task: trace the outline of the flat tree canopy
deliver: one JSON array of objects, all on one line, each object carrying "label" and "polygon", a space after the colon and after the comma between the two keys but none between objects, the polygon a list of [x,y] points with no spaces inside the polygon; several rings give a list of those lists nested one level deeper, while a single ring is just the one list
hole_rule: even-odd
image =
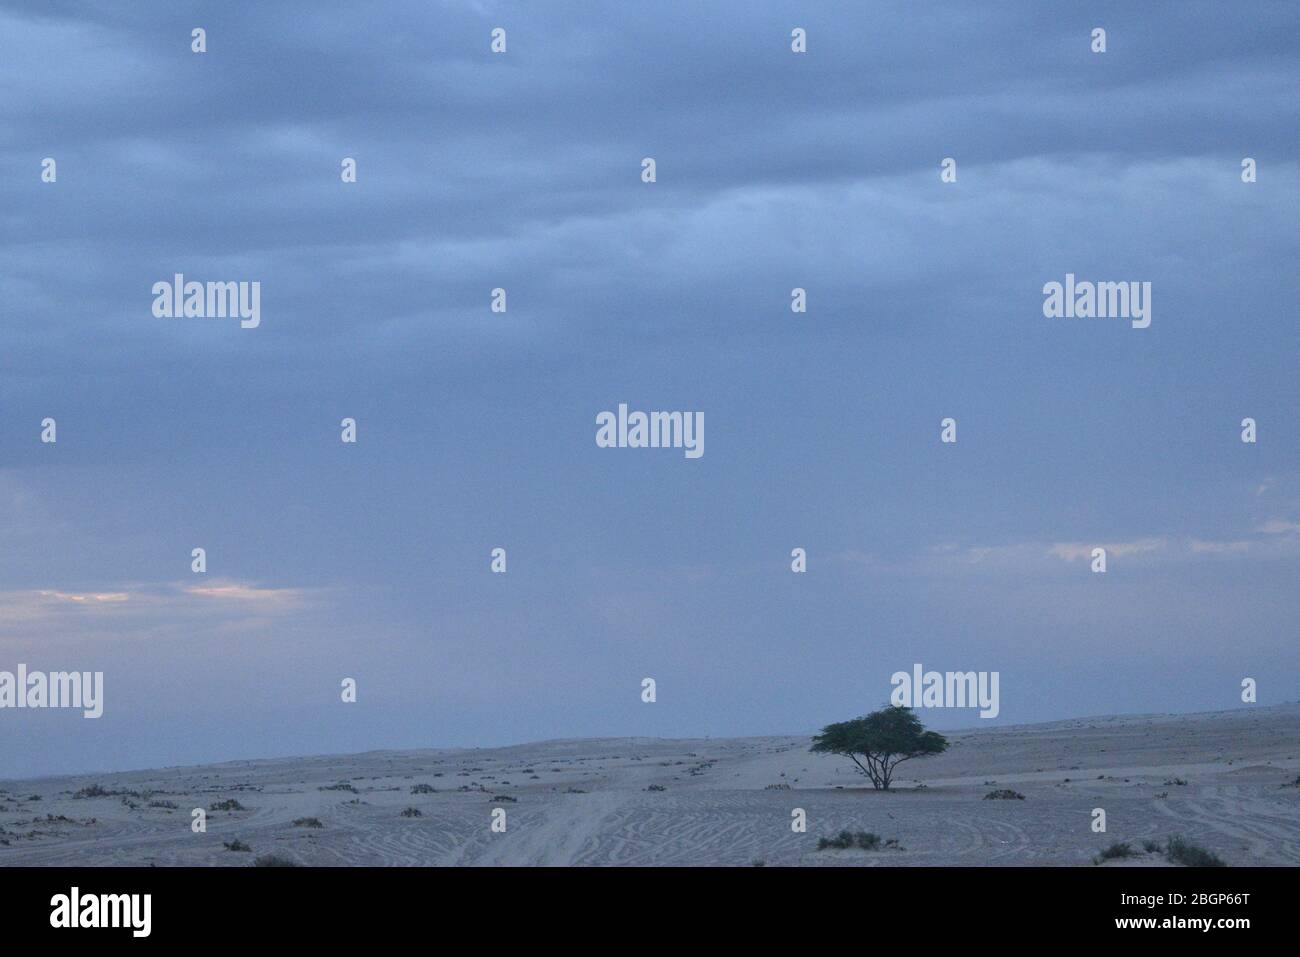
[{"label": "flat tree canopy", "polygon": [[847,721],[827,725],[813,739],[812,752],[837,754],[851,758],[859,772],[869,777],[875,789],[888,790],[896,766],[904,760],[941,753],[948,747],[947,739],[935,732],[926,731],[911,708],[889,705],[870,714]]}]

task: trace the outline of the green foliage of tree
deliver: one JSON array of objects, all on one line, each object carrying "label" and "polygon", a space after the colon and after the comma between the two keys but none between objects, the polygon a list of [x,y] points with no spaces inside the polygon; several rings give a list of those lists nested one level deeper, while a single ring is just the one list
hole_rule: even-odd
[{"label": "green foliage of tree", "polygon": [[854,762],[858,771],[869,778],[876,789],[888,790],[897,765],[909,759],[942,753],[949,744],[941,734],[925,730],[920,720],[910,708],[888,705],[872,713],[847,721],[827,725],[813,739],[812,752],[836,754],[847,757]]}]

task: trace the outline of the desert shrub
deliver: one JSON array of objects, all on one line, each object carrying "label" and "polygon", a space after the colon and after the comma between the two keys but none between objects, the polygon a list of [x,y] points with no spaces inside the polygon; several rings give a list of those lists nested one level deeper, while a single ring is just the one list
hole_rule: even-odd
[{"label": "desert shrub", "polygon": [[1161,845],[1157,842],[1152,840],[1146,840],[1142,842],[1144,850],[1148,853],[1159,853],[1162,849]]},{"label": "desert shrub", "polygon": [[991,799],[1004,800],[1025,800],[1024,795],[1011,789],[999,789],[988,792],[983,799],[987,800]]},{"label": "desert shrub", "polygon": [[149,807],[154,808],[177,809],[178,805],[174,802],[167,800],[153,800],[149,802]]},{"label": "desert shrub", "polygon": [[228,842],[223,842],[223,846],[229,851],[236,852],[249,852],[252,850],[250,846],[238,839]]},{"label": "desert shrub", "polygon": [[839,835],[830,838],[826,837],[819,838],[817,847],[818,851],[830,848],[845,849],[853,846],[851,832],[847,831],[842,831]]},{"label": "desert shrub", "polygon": [[1226,867],[1226,863],[1216,855],[1198,846],[1189,843],[1179,836],[1169,838],[1166,848],[1166,855],[1170,860],[1191,867]]},{"label": "desert shrub", "polygon": [[333,785],[325,786],[320,786],[317,790],[326,791],[348,791],[356,794],[356,789],[350,782],[342,781]]},{"label": "desert shrub", "polygon": [[492,802],[507,803],[517,803],[517,799],[511,796],[505,795],[495,795],[490,799]]},{"label": "desert shrub", "polygon": [[406,807],[401,813],[401,817],[413,818],[422,816],[420,809],[413,807]]},{"label": "desert shrub", "polygon": [[210,810],[215,811],[238,811],[247,810],[236,799],[228,799],[227,800],[216,802],[210,805]]},{"label": "desert shrub", "polygon": [[293,826],[297,827],[314,828],[323,828],[322,822],[317,817],[304,817],[293,820]]},{"label": "desert shrub", "polygon": [[297,862],[279,855],[271,854],[257,857],[254,861],[253,866],[258,867],[298,867],[302,866]]},{"label": "desert shrub", "polygon": [[881,844],[881,838],[877,835],[873,833],[859,831],[855,836],[856,846],[865,850],[877,850]]},{"label": "desert shrub", "polygon": [[659,784],[651,784],[645,789],[646,791],[659,792],[665,791],[667,790],[666,786]]},{"label": "desert shrub", "polygon": [[1099,860],[1107,860],[1132,857],[1135,853],[1131,845],[1126,842],[1115,842],[1100,852],[1099,856]]},{"label": "desert shrub", "polygon": [[[864,831],[852,832],[843,829],[839,834],[831,838],[821,837],[818,842],[818,851],[830,848],[841,849],[859,848],[865,850],[878,850],[881,845],[881,838],[876,834]],[[896,847],[898,842],[892,838],[886,845]]]},{"label": "desert shrub", "polygon": [[437,793],[437,789],[426,783],[420,783],[412,786],[410,789],[410,794],[424,794]]}]

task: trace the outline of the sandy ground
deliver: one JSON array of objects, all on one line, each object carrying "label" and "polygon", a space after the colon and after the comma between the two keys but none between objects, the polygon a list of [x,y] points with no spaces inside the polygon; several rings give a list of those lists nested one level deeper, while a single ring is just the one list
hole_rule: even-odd
[{"label": "sandy ground", "polygon": [[[606,739],[554,741],[495,749],[411,751],[235,762],[197,767],[0,782],[0,865],[246,865],[270,853],[307,865],[853,865],[1085,865],[1114,841],[1132,843],[1138,856],[1101,866],[1169,866],[1161,854],[1142,851],[1143,842],[1181,835],[1233,864],[1300,865],[1300,704],[1210,714],[1107,717],[953,734],[948,754],[902,764],[892,792],[874,792],[845,760],[811,755],[806,736],[700,740]],[[817,849],[817,840],[844,829],[869,831],[900,845],[877,851]],[[207,810],[207,833],[191,832],[191,809],[236,800],[243,810]],[[1024,800],[987,800],[985,794],[1005,787],[1024,795]],[[1092,833],[1092,809],[1106,809],[1107,833]],[[792,831],[792,810],[806,810],[807,833]],[[493,808],[505,809],[505,833],[490,830]],[[111,794],[77,797],[77,791],[97,785]],[[301,818],[318,818],[321,827],[294,825]],[[224,847],[237,840],[252,848],[246,852]]]}]

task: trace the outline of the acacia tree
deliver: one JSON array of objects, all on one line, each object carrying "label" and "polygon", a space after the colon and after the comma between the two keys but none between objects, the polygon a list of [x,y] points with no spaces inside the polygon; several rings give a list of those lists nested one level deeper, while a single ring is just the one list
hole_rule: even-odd
[{"label": "acacia tree", "polygon": [[909,707],[888,705],[870,714],[847,721],[827,725],[813,739],[812,752],[837,754],[850,758],[860,772],[869,778],[876,789],[888,790],[896,765],[912,758],[938,754],[947,749],[948,742],[942,735],[924,729],[918,717]]}]

